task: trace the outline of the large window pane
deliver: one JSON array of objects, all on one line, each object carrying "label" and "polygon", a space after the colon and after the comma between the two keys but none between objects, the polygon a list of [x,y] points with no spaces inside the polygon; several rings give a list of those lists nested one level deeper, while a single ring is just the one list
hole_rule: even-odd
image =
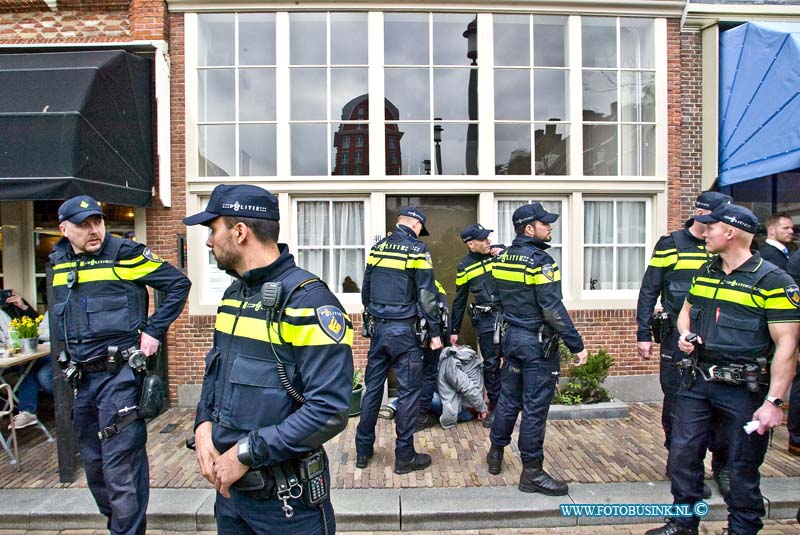
[{"label": "large window pane", "polygon": [[429,15],[421,13],[384,13],[384,62],[388,65],[426,65],[430,64],[429,49]]},{"label": "large window pane", "polygon": [[334,292],[339,293],[360,293],[360,285],[363,280],[365,265],[365,253],[363,247],[358,249],[334,249],[334,282],[335,280]]},{"label": "large window pane", "polygon": [[477,69],[440,69],[434,69],[434,116],[447,120],[470,120],[469,109],[470,102],[477,109]]},{"label": "large window pane", "polygon": [[[367,79],[368,73],[366,68],[336,68],[331,70],[331,103],[330,118],[336,118],[341,117],[342,120],[368,120],[368,106],[364,105],[356,109],[357,103],[366,102],[362,97],[366,97],[368,90],[368,83]],[[352,111],[363,113],[358,117],[352,117]]]},{"label": "large window pane", "polygon": [[327,175],[327,124],[306,124],[298,125],[291,125],[291,147],[292,175]]},{"label": "large window pane", "polygon": [[495,128],[495,174],[500,175],[531,175],[531,151],[530,124],[519,125],[497,124]]},{"label": "large window pane", "polygon": [[234,14],[199,14],[198,19],[198,66],[234,66]]},{"label": "large window pane", "polygon": [[332,123],[333,145],[331,175],[364,175],[369,174],[369,150],[368,127],[367,123]]},{"label": "large window pane", "polygon": [[617,121],[617,71],[583,71],[583,120],[588,121]]},{"label": "large window pane", "polygon": [[331,13],[331,51],[330,56],[331,64],[338,65],[348,64],[353,65],[366,65],[368,52],[367,41],[367,13]]},{"label": "large window pane", "polygon": [[199,101],[198,118],[200,122],[223,121],[231,121],[235,119],[234,86],[234,70],[203,70],[198,73],[198,97]]},{"label": "large window pane", "polygon": [[622,174],[634,176],[655,176],[655,125],[621,125]]},{"label": "large window pane", "polygon": [[614,240],[614,205],[613,201],[588,201],[585,203],[584,226],[584,243],[589,244],[612,244]]},{"label": "large window pane", "polygon": [[329,203],[326,201],[304,201],[297,204],[298,216],[298,245],[303,246],[324,246],[330,244],[329,230],[331,226],[329,219]]},{"label": "large window pane", "polygon": [[[426,160],[431,161],[431,127],[429,123],[400,123],[386,125],[387,132],[391,132],[392,136],[387,139],[387,151],[389,150],[390,140],[394,138],[399,140],[398,158],[401,163],[400,174],[409,175],[425,175],[423,162]],[[443,140],[446,135],[443,131]]]},{"label": "large window pane", "polygon": [[654,23],[652,19],[640,18],[621,18],[620,23],[620,36],[621,68],[654,68],[655,64],[654,39]]},{"label": "large window pane", "polygon": [[325,68],[294,68],[290,70],[291,88],[291,120],[326,120],[326,81],[327,77]]},{"label": "large window pane", "polygon": [[584,290],[609,290],[614,288],[613,251],[613,247],[590,247],[585,249],[584,268]]},{"label": "large window pane", "polygon": [[645,247],[628,248],[620,248],[618,251],[618,262],[617,273],[618,289],[639,289],[640,285],[645,268]]},{"label": "large window pane", "polygon": [[584,207],[584,236],[585,250],[584,289],[591,290],[634,289],[638,288],[645,266],[645,251],[644,242],[647,234],[646,213],[647,202],[643,201],[608,200],[610,201],[586,201]]},{"label": "large window pane", "polygon": [[267,69],[240,69],[239,74],[239,119],[243,121],[256,121],[275,120],[275,68]]},{"label": "large window pane", "polygon": [[433,14],[433,65],[467,65],[473,61],[467,57],[468,41],[463,35],[467,30],[469,24],[474,21],[477,32],[477,20],[475,14]]},{"label": "large window pane", "polygon": [[582,25],[582,51],[583,67],[617,67],[616,44],[616,18],[584,17],[581,19]]},{"label": "large window pane", "polygon": [[565,124],[536,124],[534,134],[535,159],[534,170],[536,175],[569,175],[569,153],[568,148],[569,126]]},{"label": "large window pane", "polygon": [[240,176],[276,176],[276,128],[274,124],[248,124],[239,126],[240,162]]},{"label": "large window pane", "polygon": [[289,13],[290,29],[290,64],[295,65],[323,65],[327,63],[326,56],[326,46],[327,32],[326,15],[322,13]]},{"label": "large window pane", "polygon": [[420,120],[430,120],[430,104],[429,71],[425,69],[419,69],[385,68],[385,92],[386,98],[398,111],[399,119]]},{"label": "large window pane", "polygon": [[534,66],[541,67],[565,67],[567,54],[567,18],[559,16],[534,16],[533,28],[534,48]]},{"label": "large window pane", "polygon": [[593,125],[584,125],[583,132],[584,153],[583,157],[584,175],[591,176],[617,175],[618,170],[617,163],[617,126]]},{"label": "large window pane", "polygon": [[239,65],[275,65],[275,15],[271,13],[242,13],[238,15],[239,25]]},{"label": "large window pane", "polygon": [[333,201],[334,219],[336,224],[333,230],[333,245],[364,245],[365,236],[364,223],[364,203],[360,201]]},{"label": "large window pane", "polygon": [[477,124],[469,125],[465,123],[446,123],[444,127],[441,146],[442,164],[442,175],[454,175],[465,174],[474,175],[478,174],[477,162],[478,150],[478,129]]},{"label": "large window pane", "polygon": [[646,203],[642,201],[617,201],[617,242],[621,244],[643,244],[645,241],[645,226],[642,224],[645,220]]},{"label": "large window pane", "polygon": [[559,121],[568,120],[568,72],[563,70],[549,70],[537,69],[533,71],[534,85],[534,120],[543,121]]},{"label": "large window pane", "polygon": [[620,73],[620,81],[621,117],[622,121],[641,122],[655,122],[655,73],[650,71],[625,71]]},{"label": "large window pane", "polygon": [[235,143],[235,127],[231,125],[210,125],[206,126],[199,126],[198,149],[198,167],[200,176],[235,176],[236,172]]},{"label": "large window pane", "polygon": [[299,249],[296,251],[297,263],[298,266],[312,273],[317,274],[327,282],[329,278],[327,275],[330,271],[330,263],[331,249]]},{"label": "large window pane", "polygon": [[530,120],[531,116],[530,105],[530,70],[513,69],[495,69],[495,118],[499,120]]},{"label": "large window pane", "polygon": [[494,63],[498,66],[530,66],[530,17],[526,15],[494,15],[493,19],[494,47]]}]

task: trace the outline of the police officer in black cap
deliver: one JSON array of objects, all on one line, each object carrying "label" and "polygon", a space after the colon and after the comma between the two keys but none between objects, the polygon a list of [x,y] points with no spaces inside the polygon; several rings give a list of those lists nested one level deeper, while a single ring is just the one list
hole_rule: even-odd
[{"label": "police officer in black cap", "polygon": [[[51,255],[55,301],[51,311],[55,335],[64,344],[66,357],[73,363],[71,377],[77,392],[73,408],[75,429],[89,487],[101,513],[108,517],[108,528],[113,535],[145,533],[147,507],[149,496],[149,469],[145,445],[147,436],[144,420],[139,415],[139,390],[144,377],[123,361],[139,350],[147,356],[154,354],[170,325],[182,311],[191,283],[185,276],[142,244],[113,236],[106,231],[101,204],[91,197],[84,195],[68,199],[58,208],[59,228],[64,238],[57,242]],[[148,286],[165,292],[164,301],[148,319]]]},{"label": "police officer in black cap", "polygon": [[352,388],[352,325],[338,300],[318,277],[296,266],[286,244],[279,244],[279,213],[277,197],[261,188],[247,185],[220,185],[214,188],[206,210],[183,220],[186,225],[204,225],[211,228],[207,243],[219,266],[235,279],[225,292],[218,309],[212,347],[207,356],[205,374],[195,422],[196,453],[203,475],[217,488],[215,515],[219,534],[334,534],[335,522],[329,496],[329,469],[322,445],[346,427]]},{"label": "police officer in black cap", "polygon": [[[474,301],[470,306],[470,317],[477,334],[479,345],[484,362],[484,382],[489,402],[489,410],[493,411],[500,396],[500,377],[498,344],[494,343],[494,333],[501,314],[500,297],[492,274],[493,260],[497,253],[502,250],[502,246],[492,246],[489,236],[493,231],[478,224],[471,224],[462,231],[460,237],[470,251],[458,264],[456,278],[456,294],[453,302],[451,344],[456,345],[470,293],[474,296]],[[491,428],[494,417],[492,412],[483,421],[484,427]]]},{"label": "police officer in black cap", "polygon": [[[729,442],[730,491],[724,496],[728,509],[728,534],[733,535],[751,535],[760,531],[765,510],[759,486],[759,471],[768,447],[768,431],[782,423],[782,400],[794,376],[798,335],[800,331],[800,290],[788,274],[749,250],[759,221],[749,209],[726,203],[709,214],[697,216],[699,222],[707,224],[704,236],[709,253],[718,255],[703,265],[696,274],[678,319],[679,349],[694,356],[683,369],[683,380],[676,397],[671,446],[668,463],[674,502],[692,506],[702,498],[703,460],[712,433],[722,433]],[[671,518],[665,526],[648,531],[646,535],[694,535],[698,533],[699,517]],[[751,420],[757,429],[749,435],[744,426]],[[711,428],[714,416],[721,420],[721,430]]]},{"label": "police officer in black cap", "polygon": [[519,435],[519,448],[523,464],[519,487],[522,492],[537,492],[549,495],[565,495],[568,490],[567,484],[551,477],[543,468],[543,447],[548,410],[554,394],[560,368],[558,344],[553,337],[558,334],[575,357],[577,366],[587,363],[587,351],[562,302],[560,270],[552,257],[546,252],[551,236],[552,225],[559,215],[546,212],[540,203],[535,202],[518,208],[512,216],[516,237],[510,246],[496,257],[492,272],[501,298],[504,321],[502,343],[504,366],[501,372],[501,391],[490,436],[491,446],[486,458],[490,474],[500,474],[504,449],[509,444],[520,409],[522,413]]},{"label": "police officer in black cap", "polygon": [[[365,378],[366,390],[362,402],[362,409],[356,435],[356,467],[365,468],[374,452],[375,430],[384,385],[390,365],[394,370],[398,381],[398,398],[395,422],[397,438],[395,452],[395,473],[402,474],[428,467],[431,463],[431,456],[414,450],[413,436],[417,425],[423,361],[420,343],[427,344],[433,352],[442,347],[435,280],[428,247],[417,237],[430,235],[425,227],[426,215],[416,206],[407,206],[400,210],[395,231],[374,245],[370,252],[362,286],[362,302],[369,317],[371,339]],[[418,320],[427,323],[430,339],[418,340],[415,327]]]},{"label": "police officer in black cap", "polygon": [[[733,201],[732,197],[721,193],[708,191],[702,193],[696,200],[695,217],[687,220],[683,228],[662,237],[656,245],[642,281],[637,306],[637,350],[642,358],[649,359],[652,355],[651,322],[661,345],[659,378],[664,398],[662,408],[662,426],[665,436],[664,446],[669,450],[670,446],[675,398],[680,384],[680,372],[676,364],[687,356],[678,350],[678,332],[675,325],[693,277],[699,267],[709,260],[711,255],[707,252],[703,235],[707,225],[695,219]],[[719,433],[714,433],[716,440],[711,445],[712,457],[712,472],[722,495],[726,494],[729,488],[729,472],[727,466],[727,440]],[[653,316],[653,310],[660,297],[662,311]],[[704,483],[703,498],[709,498],[712,492]]]}]

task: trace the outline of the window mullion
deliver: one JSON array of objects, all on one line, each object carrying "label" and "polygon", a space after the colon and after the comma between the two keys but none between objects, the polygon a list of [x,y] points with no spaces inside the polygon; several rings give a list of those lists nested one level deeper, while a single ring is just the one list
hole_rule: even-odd
[{"label": "window mullion", "polygon": [[277,12],[276,17],[275,29],[276,37],[276,146],[277,151],[276,158],[276,166],[277,176],[291,176],[291,131],[289,122],[290,118],[291,98],[289,61],[290,62],[289,12]]},{"label": "window mullion", "polygon": [[583,130],[582,111],[583,107],[582,64],[581,16],[571,15],[568,20],[568,55],[569,89],[569,156],[570,161],[569,175],[579,177],[584,175],[583,152]]}]

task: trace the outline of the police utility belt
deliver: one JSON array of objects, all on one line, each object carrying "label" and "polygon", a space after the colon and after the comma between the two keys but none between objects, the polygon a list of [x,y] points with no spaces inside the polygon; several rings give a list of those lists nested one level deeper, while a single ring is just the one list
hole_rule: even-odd
[{"label": "police utility belt", "polygon": [[484,305],[469,303],[468,308],[468,312],[470,317],[474,318],[480,315],[485,315],[497,312],[497,307],[490,305]]},{"label": "police utility belt", "polygon": [[706,382],[720,382],[733,385],[746,385],[749,391],[757,392],[761,386],[768,386],[770,377],[766,357],[758,357],[755,363],[738,364],[720,360],[717,353],[698,348],[690,358],[685,358],[677,363],[678,368],[682,370],[690,370],[693,376],[699,373]]}]

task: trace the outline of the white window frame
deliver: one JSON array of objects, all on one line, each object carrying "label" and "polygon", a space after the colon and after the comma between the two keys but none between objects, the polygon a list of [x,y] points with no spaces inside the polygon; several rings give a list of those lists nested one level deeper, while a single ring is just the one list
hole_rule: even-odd
[{"label": "white window frame", "polygon": [[[332,202],[361,202],[363,206],[364,220],[363,225],[364,229],[363,244],[365,266],[372,243],[370,239],[370,223],[371,219],[370,208],[370,196],[345,196],[300,195],[291,197],[291,244],[290,249],[294,254],[300,251],[298,235],[298,202],[327,202],[332,211]],[[339,292],[334,293],[348,311],[360,311],[361,301],[361,293],[344,293]],[[331,267],[334,258],[333,251],[340,249],[353,249],[357,247],[340,247],[331,244],[321,247],[304,246],[303,249],[323,249],[331,251]],[[324,275],[315,273],[324,280],[329,274]],[[363,281],[355,281],[360,289]],[[335,291],[334,286],[330,290]]]},{"label": "white window frame", "polygon": [[[585,230],[582,223],[580,230],[580,238],[581,270],[578,277],[581,299],[589,301],[629,299],[635,301],[638,297],[639,289],[609,289],[593,290],[585,289],[584,280],[585,250],[589,247],[612,247],[613,251],[614,267],[616,268],[617,257],[620,246],[617,242],[616,226],[613,234],[615,243],[609,244],[585,244]],[[607,202],[611,201],[614,203],[613,216],[616,223],[616,202],[634,201],[645,202],[645,210],[644,219],[645,229],[644,233],[645,241],[642,245],[644,249],[644,260],[642,274],[646,268],[652,248],[653,220],[653,198],[648,196],[617,196],[592,194],[587,196],[582,196],[580,209],[582,214],[585,214],[585,203],[590,202]],[[616,269],[614,269],[614,286],[618,283]],[[631,243],[624,246],[631,246]]]}]

